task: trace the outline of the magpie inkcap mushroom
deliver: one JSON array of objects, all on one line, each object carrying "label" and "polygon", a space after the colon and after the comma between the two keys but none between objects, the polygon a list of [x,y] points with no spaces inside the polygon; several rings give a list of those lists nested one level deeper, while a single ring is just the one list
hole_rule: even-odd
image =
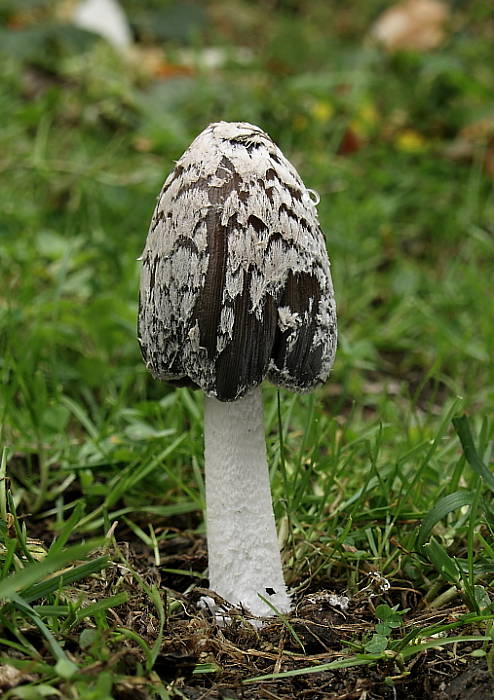
[{"label": "magpie inkcap mushroom", "polygon": [[296,392],[308,392],[325,381],[333,363],[337,337],[335,303],[324,236],[319,225],[315,203],[296,170],[266,133],[252,124],[220,122],[209,125],[190,145],[164,183],[154,213],[143,254],[139,306],[138,337],[145,364],[157,379],[176,385],[203,389],[205,396],[205,455],[207,523],[210,587],[232,604],[242,605],[255,615],[272,615],[272,607],[287,612],[291,603],[284,583],[271,500],[259,387],[264,379]]}]

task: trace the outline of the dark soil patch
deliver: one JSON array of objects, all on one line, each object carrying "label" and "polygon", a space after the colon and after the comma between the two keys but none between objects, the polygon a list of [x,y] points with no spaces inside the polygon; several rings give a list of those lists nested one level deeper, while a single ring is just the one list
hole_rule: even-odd
[{"label": "dark soil patch", "polygon": [[[232,611],[228,625],[220,626],[198,604],[203,595],[215,595],[185,572],[202,571],[206,564],[206,548],[203,540],[185,533],[178,533],[167,542],[162,554],[162,565],[158,568],[151,563],[149,550],[140,546],[121,545],[124,557],[149,585],[153,583],[165,591],[168,601],[175,601],[172,613],[167,621],[164,640],[154,668],[159,677],[169,685],[172,698],[198,700],[243,700],[307,698],[311,700],[371,700],[405,698],[412,700],[469,698],[476,700],[491,698],[493,685],[484,660],[472,658],[471,653],[478,645],[469,643],[426,650],[403,662],[396,659],[351,668],[305,673],[310,669],[352,656],[356,645],[374,632],[376,605],[383,602],[403,605],[404,585],[380,594],[368,587],[352,598],[347,610],[341,610],[321,581],[299,599],[287,625],[275,618],[259,628],[252,627],[240,612]],[[130,575],[122,577],[122,566],[117,564],[106,572],[105,594],[114,589],[114,580],[120,576],[120,584],[132,591],[131,601],[116,610],[122,624],[137,632],[152,645],[156,637],[158,622],[155,608]],[[467,611],[460,601],[452,608],[430,611],[421,609],[418,593],[411,588],[406,603],[414,602],[414,607],[404,618],[405,632],[428,625],[452,622]],[[271,680],[248,681],[259,676],[304,670],[303,674]],[[126,662],[142,659],[142,652],[129,644]],[[128,697],[123,687],[115,693],[119,700]],[[169,573],[165,569],[183,571],[184,575]]]},{"label": "dark soil patch", "polygon": [[[288,624],[275,618],[256,628],[241,611],[230,610],[230,621],[222,627],[198,604],[203,595],[214,595],[193,572],[202,572],[207,564],[204,539],[178,529],[164,542],[160,552],[160,566],[156,566],[151,551],[137,541],[121,542],[111,554],[112,562],[102,574],[88,578],[65,592],[69,597],[84,598],[90,603],[121,592],[129,593],[129,601],[109,611],[107,617],[110,628],[102,633],[101,646],[108,650],[102,658],[100,651],[80,648],[80,633],[93,623],[85,619],[64,638],[65,649],[89,676],[108,670],[114,674],[113,697],[117,700],[150,700],[158,697],[152,689],[152,682],[144,671],[146,655],[135,637],[136,633],[151,649],[159,632],[160,622],[157,610],[146,590],[146,585],[160,590],[169,613],[160,650],[152,672],[165,684],[172,700],[273,700],[298,698],[312,700],[383,700],[436,698],[440,700],[482,700],[494,697],[493,682],[484,660],[470,656],[479,644],[465,643],[424,650],[404,660],[391,654],[374,662],[348,668],[316,670],[322,666],[344,659],[354,659],[375,630],[375,606],[382,603],[412,608],[404,618],[400,635],[425,626],[453,622],[468,610],[458,600],[455,607],[431,611],[420,609],[420,595],[411,587],[401,585],[384,592],[367,585],[352,597],[347,608],[341,609],[331,590],[324,589],[324,581],[318,581],[298,599]],[[36,648],[43,649],[45,643],[36,628],[24,631]],[[254,680],[258,677],[295,671],[296,675]],[[122,636],[115,642],[115,629],[130,630],[131,634]],[[473,627],[468,632],[462,627],[462,634],[480,632]],[[46,660],[52,663],[49,651],[45,648]],[[25,683],[28,679],[20,677],[16,685]],[[65,688],[63,684],[58,688],[64,697]],[[144,585],[138,584],[136,573]]]},{"label": "dark soil patch", "polygon": [[474,664],[451,681],[444,685],[442,691],[438,696],[438,700],[486,700],[494,697],[494,681],[492,676],[489,672],[485,661]]}]

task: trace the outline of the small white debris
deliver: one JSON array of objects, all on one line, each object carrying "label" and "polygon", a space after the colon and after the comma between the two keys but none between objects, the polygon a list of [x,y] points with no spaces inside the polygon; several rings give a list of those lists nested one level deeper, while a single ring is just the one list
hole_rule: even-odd
[{"label": "small white debris", "polygon": [[334,594],[330,594],[328,598],[328,603],[333,607],[339,608],[343,611],[346,611],[348,609],[350,600],[347,596]]},{"label": "small white debris", "polygon": [[318,192],[312,189],[308,188],[307,187],[307,191],[311,200],[315,206],[318,206],[320,202],[320,196]]},{"label": "small white debris", "polygon": [[347,610],[349,606],[350,600],[347,596],[330,593],[326,591],[323,591],[307,597],[308,602],[313,605],[320,605],[325,604],[335,608],[339,608],[343,612]]},{"label": "small white debris", "polygon": [[391,587],[390,583],[380,572],[376,571],[372,571],[367,575],[370,581],[369,585],[362,590],[366,590],[371,587],[377,592],[375,593],[381,594],[387,592]]}]

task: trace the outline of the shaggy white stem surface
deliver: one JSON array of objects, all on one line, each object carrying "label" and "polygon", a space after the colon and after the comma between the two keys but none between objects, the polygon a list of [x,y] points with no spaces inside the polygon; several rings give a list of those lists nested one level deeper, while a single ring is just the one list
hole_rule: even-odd
[{"label": "shaggy white stem surface", "polygon": [[210,588],[234,605],[241,604],[253,614],[260,616],[273,616],[273,610],[259,598],[259,593],[282,612],[289,612],[291,605],[284,581],[273,511],[266,452],[261,392],[259,387],[236,401],[228,403],[205,397],[205,442],[206,516]]}]

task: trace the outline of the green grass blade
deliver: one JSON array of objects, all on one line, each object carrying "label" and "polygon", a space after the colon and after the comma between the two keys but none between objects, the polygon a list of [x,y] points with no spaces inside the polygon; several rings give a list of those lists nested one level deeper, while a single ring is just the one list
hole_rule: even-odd
[{"label": "green grass blade", "polygon": [[462,507],[473,503],[475,496],[471,491],[458,491],[444,497],[438,501],[432,509],[428,512],[424,518],[417,537],[417,545],[421,546],[427,541],[435,525],[449,513]]},{"label": "green grass blade", "polygon": [[123,592],[84,607],[77,611],[76,616],[78,621],[90,617],[98,615],[103,612],[105,612],[109,609],[123,604],[129,600],[129,594]]},{"label": "green grass blade", "polygon": [[56,571],[77,560],[82,559],[95,549],[99,547],[104,543],[104,539],[95,539],[83,544],[73,546],[64,551],[52,554],[48,554],[43,560],[30,563],[19,571],[8,576],[0,582],[0,599],[12,599],[12,596],[40,581],[46,576]]},{"label": "green grass blade", "polygon": [[57,661],[63,660],[71,664],[64,651],[49,629],[41,619],[39,615],[22,597],[15,594],[11,594],[11,599],[14,605],[26,615],[36,625],[47,641],[53,655]]},{"label": "green grass blade", "polygon": [[79,522],[85,511],[85,506],[84,502],[80,501],[76,503],[76,504],[72,513],[63,526],[57,537],[52,543],[49,550],[49,554],[54,554],[62,550],[73,532],[75,527]]},{"label": "green grass blade", "polygon": [[380,655],[360,655],[356,658],[338,660],[324,664],[284,672],[268,674],[258,676],[244,680],[243,683],[247,684],[261,681],[274,680],[285,678],[293,677],[322,672],[375,664],[381,657]]},{"label": "green grass blade", "polygon": [[494,492],[494,476],[484,463],[480,457],[475,446],[469,422],[467,416],[464,415],[453,419],[453,424],[460,440],[465,457],[467,461],[474,470],[483,480],[490,489]]},{"label": "green grass blade", "polygon": [[158,633],[150,651],[150,655],[147,664],[147,670],[150,671],[153,667],[159,654],[163,640],[163,635],[165,623],[165,609],[158,589],[153,585],[149,587],[145,584],[143,584],[148,593],[148,594],[158,613],[159,624]]},{"label": "green grass blade", "polygon": [[0,518],[2,521],[4,525],[7,517],[7,508],[6,485],[6,471],[8,450],[7,447],[2,447],[2,454],[0,462]]},{"label": "green grass blade", "polygon": [[460,577],[460,573],[457,565],[454,559],[450,557],[444,547],[433,537],[428,542],[422,546],[431,562],[439,572],[449,582],[455,585],[459,585]]},{"label": "green grass blade", "polygon": [[62,588],[87,577],[100,572],[107,566],[109,560],[107,556],[103,556],[70,569],[39,583],[37,583],[23,590],[23,598],[29,603],[40,598],[44,598]]},{"label": "green grass blade", "polygon": [[462,636],[436,639],[411,646],[400,651],[400,655],[405,658],[408,658],[428,649],[431,649],[445,646],[453,644],[458,644],[470,642],[488,643],[492,643],[492,639],[490,636],[478,635],[464,635]]}]

